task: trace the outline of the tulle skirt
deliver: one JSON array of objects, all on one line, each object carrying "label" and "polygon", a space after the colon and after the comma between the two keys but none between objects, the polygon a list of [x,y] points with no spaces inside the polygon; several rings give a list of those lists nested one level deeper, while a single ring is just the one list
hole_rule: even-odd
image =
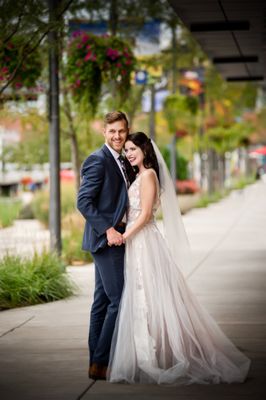
[{"label": "tulle skirt", "polygon": [[125,284],[112,342],[108,374],[108,380],[112,382],[145,383],[170,384],[175,385],[197,383],[243,382],[247,376],[251,361],[233,345],[221,330],[215,321],[201,305],[191,291],[178,267],[178,260],[172,260],[166,243],[155,223],[151,223],[146,226],[130,240],[126,243],[125,268]]}]

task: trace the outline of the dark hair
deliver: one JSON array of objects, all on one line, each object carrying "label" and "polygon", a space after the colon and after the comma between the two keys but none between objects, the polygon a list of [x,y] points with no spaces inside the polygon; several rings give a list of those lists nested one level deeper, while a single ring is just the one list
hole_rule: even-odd
[{"label": "dark hair", "polygon": [[109,124],[113,123],[117,121],[122,121],[123,119],[126,123],[127,130],[129,125],[128,120],[126,114],[121,111],[113,111],[108,113],[107,113],[104,118],[104,126],[105,128],[107,124]]},{"label": "dark hair", "polygon": [[[140,147],[144,155],[144,157],[143,164],[145,168],[153,168],[155,171],[157,175],[159,181],[160,181],[159,172],[159,167],[157,158],[152,144],[150,138],[148,138],[146,134],[142,132],[136,132],[128,135],[126,141],[131,141],[138,147]],[[133,167],[136,168],[138,167]]]}]

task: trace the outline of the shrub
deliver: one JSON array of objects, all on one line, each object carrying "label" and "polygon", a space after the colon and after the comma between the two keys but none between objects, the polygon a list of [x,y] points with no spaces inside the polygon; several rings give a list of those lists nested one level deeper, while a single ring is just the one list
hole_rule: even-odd
[{"label": "shrub", "polygon": [[48,253],[44,253],[40,255],[35,254],[33,258],[24,258],[17,256],[6,255],[0,262],[0,308],[6,309],[15,307],[31,305],[53,301],[65,298],[74,294],[76,290],[76,286],[71,282],[66,274],[65,267],[56,255]]},{"label": "shrub", "polygon": [[18,216],[18,219],[34,219],[34,213],[32,208],[32,204],[31,203],[27,203],[29,204],[24,205],[21,209]]},{"label": "shrub", "polygon": [[62,222],[62,248],[63,246],[62,255],[64,261],[68,264],[85,263],[92,262],[92,257],[90,253],[86,252],[81,249],[82,243],[83,234],[84,226],[84,219],[78,212],[67,215]]},{"label": "shrub", "polygon": [[[188,177],[188,160],[178,153],[176,157],[176,166],[177,178],[180,180],[186,180]],[[162,147],[161,150],[163,156],[169,170],[170,170],[170,151],[169,147]]]},{"label": "shrub", "polygon": [[0,228],[8,227],[8,226],[12,225],[13,221],[18,217],[20,210],[22,206],[20,200],[7,198],[4,198],[0,199]]},{"label": "shrub", "polygon": [[[44,190],[36,193],[32,201],[32,209],[35,217],[42,222],[45,226],[49,225],[49,190]],[[63,217],[67,215],[68,213],[72,213],[76,207],[75,202],[76,204],[76,198],[75,189],[73,183],[67,183],[61,186],[61,216]]]}]

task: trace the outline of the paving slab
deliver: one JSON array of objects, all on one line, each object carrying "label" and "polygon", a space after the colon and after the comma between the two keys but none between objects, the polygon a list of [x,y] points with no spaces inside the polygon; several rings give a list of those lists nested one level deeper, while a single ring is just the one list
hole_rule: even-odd
[{"label": "paving slab", "polygon": [[80,290],[77,296],[61,301],[0,312],[0,400],[67,400],[136,399],[221,400],[236,400],[240,399],[261,400],[265,398],[266,362],[266,237],[266,184],[261,181],[243,190],[232,194],[227,198],[204,209],[193,210],[183,217],[193,253],[193,263],[188,274],[188,283],[201,302],[215,318],[224,331],[252,360],[251,371],[245,384],[237,384],[169,386],[113,384],[100,381],[95,382],[88,379],[87,374],[88,363],[87,338],[89,310],[92,301],[94,282],[94,270],[92,264],[85,266],[68,268],[69,274],[78,285]]}]

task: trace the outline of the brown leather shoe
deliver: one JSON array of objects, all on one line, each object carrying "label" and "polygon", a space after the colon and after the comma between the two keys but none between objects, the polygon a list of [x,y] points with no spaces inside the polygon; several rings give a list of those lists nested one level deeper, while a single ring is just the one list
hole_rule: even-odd
[{"label": "brown leather shoe", "polygon": [[90,379],[97,380],[106,380],[107,366],[102,365],[94,363],[89,367],[89,370],[88,374]]}]

